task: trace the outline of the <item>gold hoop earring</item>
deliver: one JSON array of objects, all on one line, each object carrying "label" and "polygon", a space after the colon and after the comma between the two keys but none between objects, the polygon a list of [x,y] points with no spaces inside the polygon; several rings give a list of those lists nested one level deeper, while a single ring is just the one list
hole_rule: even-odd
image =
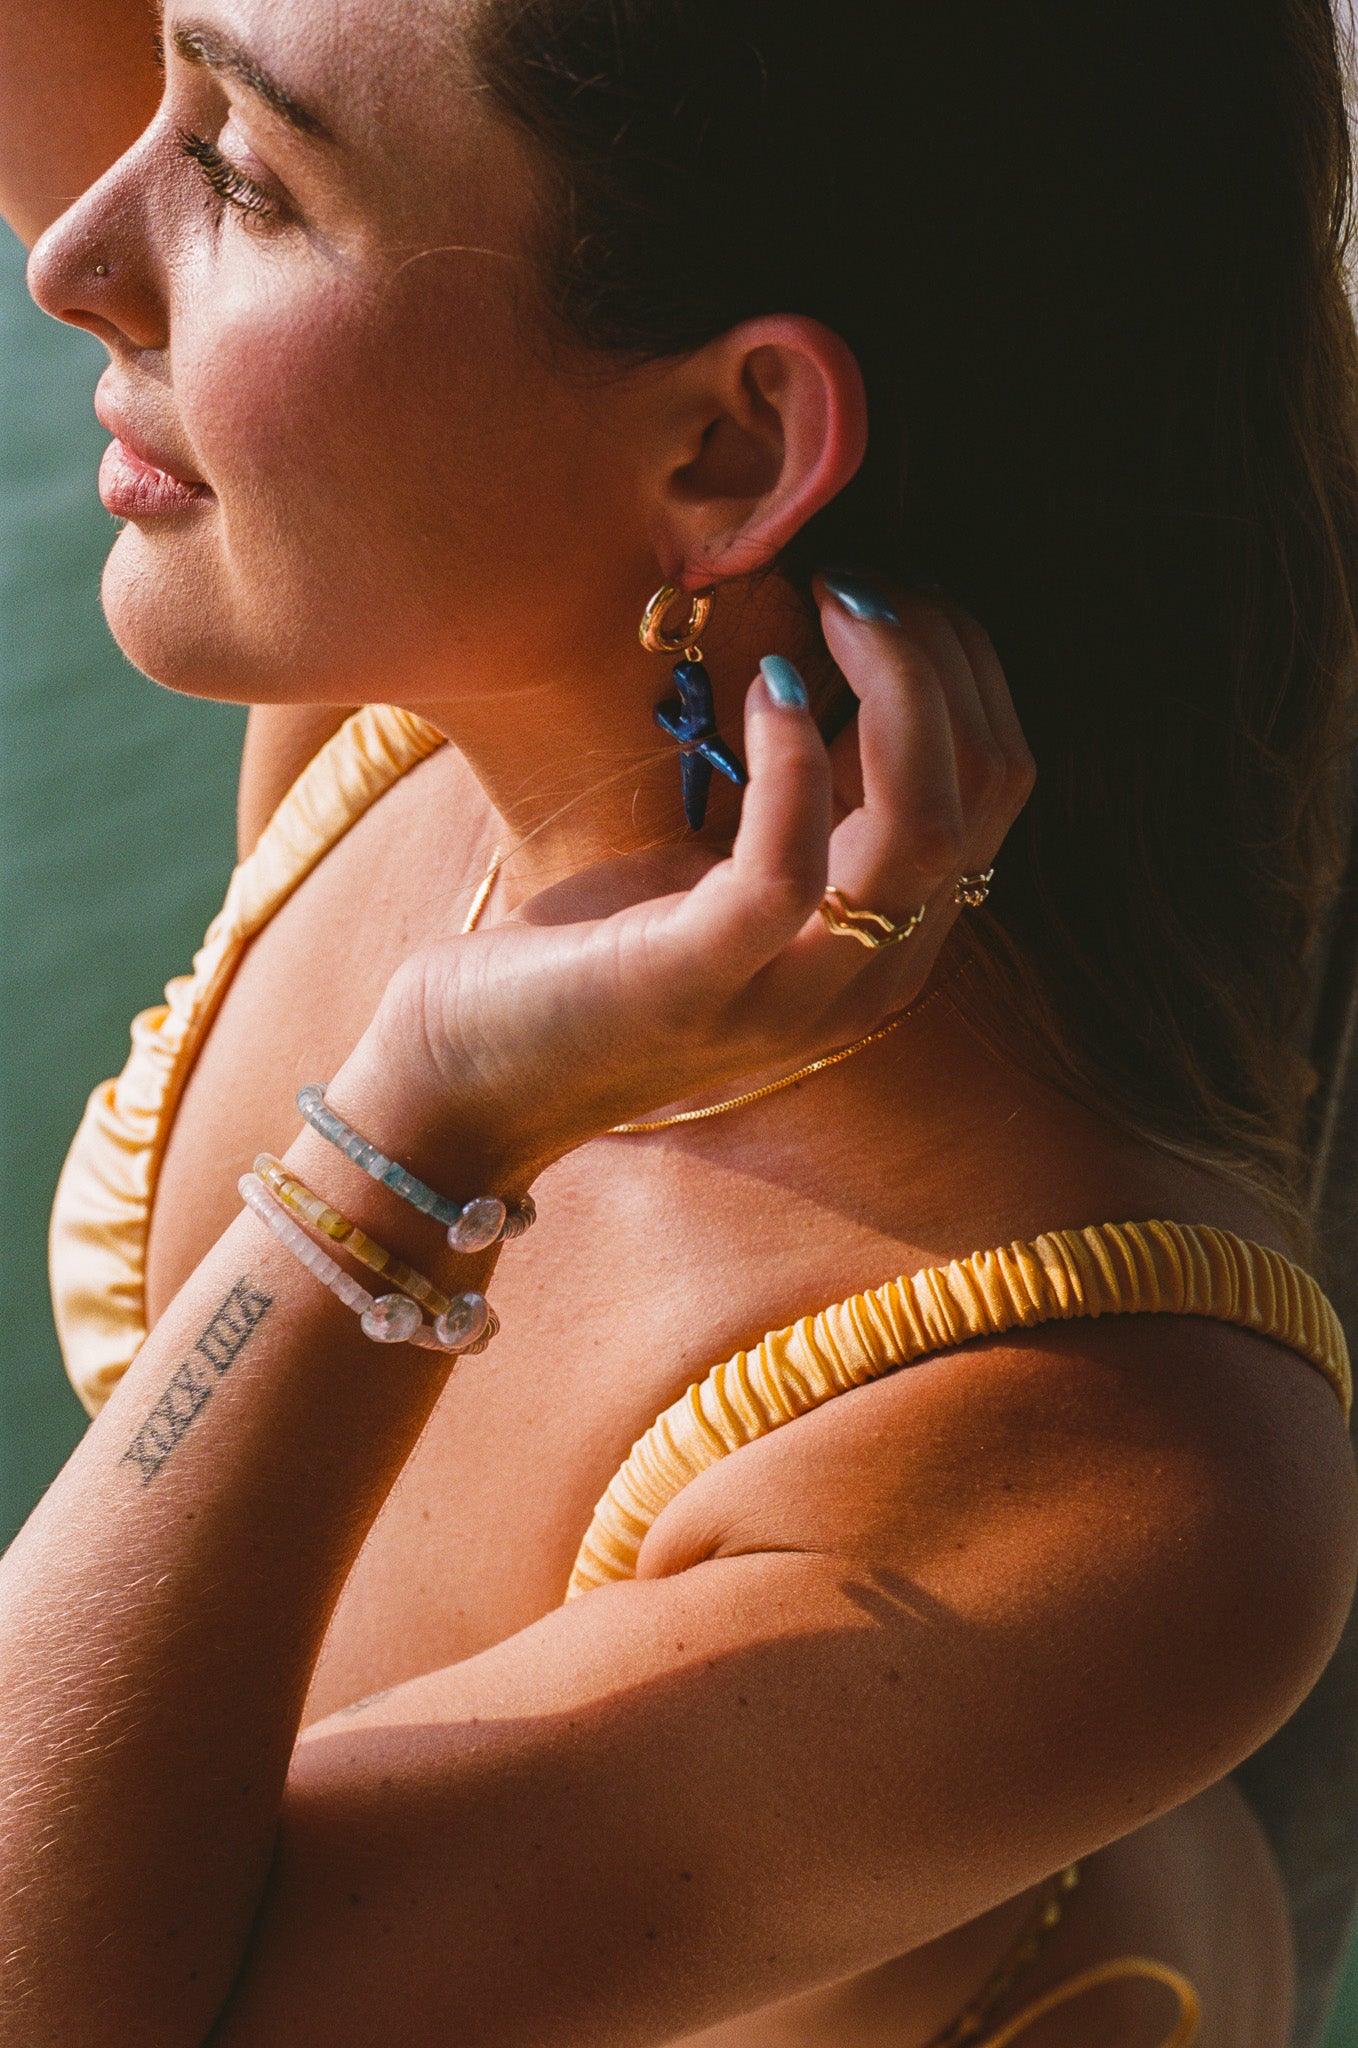
[{"label": "gold hoop earring", "polygon": [[689,618],[682,632],[675,634],[664,631],[665,621],[670,611],[683,595],[678,586],[667,584],[652,598],[643,615],[639,632],[641,643],[648,653],[660,655],[685,654],[690,661],[701,661],[701,638],[710,619],[715,599],[715,589],[710,588],[691,596]]},{"label": "gold hoop earring", "polygon": [[700,830],[704,822],[714,768],[741,789],[749,782],[747,772],[717,730],[711,680],[702,658],[700,640],[710,618],[716,592],[710,589],[692,596],[687,624],[679,635],[665,632],[665,620],[682,593],[674,585],[666,585],[650,600],[640,626],[641,645],[650,653],[681,656],[672,673],[678,696],[657,706],[653,714],[656,725],[678,744],[680,751],[683,808],[690,829]]}]

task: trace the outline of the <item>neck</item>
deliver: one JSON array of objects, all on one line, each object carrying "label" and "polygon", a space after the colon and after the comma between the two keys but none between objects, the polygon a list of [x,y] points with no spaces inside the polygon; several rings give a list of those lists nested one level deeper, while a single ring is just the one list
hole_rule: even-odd
[{"label": "neck", "polygon": [[[740,793],[720,775],[714,776],[706,824],[699,834],[688,831],[681,808],[679,750],[653,723],[654,706],[673,695],[672,658],[649,656],[638,643],[635,625],[619,619],[578,654],[565,653],[550,673],[535,674],[499,690],[416,706],[464,755],[502,822],[503,873],[496,899],[504,910],[588,870],[605,871],[620,860],[645,877],[648,894],[681,885],[728,850],[739,820]],[[817,641],[804,606],[784,581],[773,577],[722,591],[704,642],[704,657],[712,678],[719,731],[743,758],[743,704],[763,656],[777,651],[799,662],[812,688],[832,693],[834,670]]]}]

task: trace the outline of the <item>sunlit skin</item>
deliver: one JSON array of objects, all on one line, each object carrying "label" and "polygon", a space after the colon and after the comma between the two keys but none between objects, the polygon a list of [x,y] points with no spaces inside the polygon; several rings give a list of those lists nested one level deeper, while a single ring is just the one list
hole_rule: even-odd
[{"label": "sunlit skin", "polygon": [[[824,639],[770,563],[856,470],[870,426],[856,363],[836,335],[776,311],[683,358],[636,369],[589,358],[547,326],[537,285],[535,166],[493,116],[460,59],[458,13],[400,0],[211,0],[166,14],[164,100],[144,58],[53,57],[25,0],[5,0],[11,131],[64,61],[118,159],[59,219],[52,135],[0,154],[0,191],[30,234],[34,296],[106,343],[104,501],[124,518],[104,579],[109,622],[132,660],[172,688],[256,705],[241,800],[247,840],[346,705],[415,707],[452,740],[375,805],[254,942],[192,1073],[158,1183],[148,1290],[156,1327],[126,1380],[0,1568],[1,1795],[12,1803],[0,1897],[0,2038],[165,2047],[703,2040],[707,2048],[864,2048],[925,2042],[985,1981],[1051,1870],[1085,1856],[1086,1884],[1028,1988],[1035,1993],[1097,1957],[1145,1952],[1187,1970],[1205,1996],[1204,2048],[1283,2048],[1290,1967],[1279,1883],[1256,1825],[1221,1776],[1287,1715],[1325,1662],[1353,1587],[1353,1469],[1334,1397],[1299,1360],[1243,1333],[1177,1321],[1028,1332],[849,1395],[702,1476],[658,1520],[634,1582],[559,1609],[591,1507],[634,1438],[709,1364],[774,1327],[891,1275],[1060,1224],[1162,1213],[1282,1243],[1250,1198],[1137,1143],[982,1053],[945,997],[832,1075],[676,1138],[607,1139],[613,1121],[724,1092],[859,1035],[956,968],[954,877],[1001,858],[1033,773],[994,650],[974,620],[896,591],[901,627],[858,624],[817,584]],[[505,1326],[492,1357],[449,1380],[383,1355],[238,1207],[236,1176],[262,1146],[440,1281],[490,1285]],[[665,580],[720,589],[709,651],[722,727],[752,769],[744,805],[720,782],[703,836],[683,833],[675,759],[650,719],[667,673],[636,641],[642,605]],[[362,1126],[450,1192],[535,1189],[543,1221],[503,1262],[434,1260],[427,1227],[297,1126],[295,1086],[316,1077]],[[243,1272],[275,1305],[164,1478],[132,1498],[119,1462],[129,1434],[212,1309]],[[930,914],[918,939],[879,957],[832,939],[813,914],[828,875],[852,901]],[[862,706],[828,756],[811,715],[777,706],[755,673],[769,652],[797,659],[822,703],[839,667]],[[1101,1993],[1108,2048],[1155,2048],[1169,2021],[1152,1992]],[[454,938],[494,846],[512,851],[478,936]],[[1087,2048],[1093,2003],[1032,2031],[1033,2048]],[[136,49],[137,12],[109,5],[93,46]],[[72,189],[100,167],[67,143]],[[115,132],[140,93],[150,125]],[[78,1740],[52,1746],[53,1702]]]},{"label": "sunlit skin", "polygon": [[[408,10],[409,73],[376,75],[363,58],[362,10],[338,7],[323,37],[310,19],[244,8],[211,31],[187,17],[181,47],[216,64],[186,62],[170,33],[168,89],[159,115],[118,167],[45,241],[33,265],[36,296],[114,343],[97,409],[157,465],[211,487],[183,516],[134,521],[115,544],[105,578],[105,607],[124,648],[148,672],[178,688],[269,703],[391,701],[429,707],[478,762],[504,756],[506,729],[537,735],[489,778],[502,813],[536,827],[543,809],[588,788],[591,836],[635,812],[634,772],[608,797],[596,792],[608,769],[656,756],[657,665],[638,648],[635,622],[658,581],[684,574],[691,587],[763,563],[858,464],[864,429],[856,372],[841,345],[806,322],[770,321],[676,369],[633,372],[565,354],[542,334],[527,250],[535,199],[524,152],[456,75],[457,38],[434,10]],[[726,710],[735,712],[758,657],[789,638],[775,589],[755,603],[731,591],[716,628],[731,650]],[[233,42],[263,49],[298,101],[327,108],[326,139],[296,127],[222,68]],[[833,408],[828,449],[781,471],[787,381],[835,386],[800,394],[800,409]],[[217,199],[182,148],[182,132],[204,133],[237,180],[251,180],[243,205]],[[670,777],[651,777],[643,830],[672,829]],[[110,274],[71,304],[67,264],[84,271],[92,235]],[[578,866],[580,822],[572,821],[568,866]],[[779,348],[789,331],[813,350]]]}]

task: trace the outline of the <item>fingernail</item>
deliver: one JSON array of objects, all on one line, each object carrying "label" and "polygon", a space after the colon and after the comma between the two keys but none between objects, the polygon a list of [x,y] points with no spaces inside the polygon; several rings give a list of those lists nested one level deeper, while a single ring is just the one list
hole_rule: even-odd
[{"label": "fingernail", "polygon": [[793,710],[806,710],[809,706],[807,690],[797,669],[789,660],[776,655],[763,658],[759,670],[771,701],[781,708]]},{"label": "fingernail", "polygon": [[900,625],[899,616],[881,590],[865,578],[838,570],[823,572],[822,579],[827,590],[856,621]]}]

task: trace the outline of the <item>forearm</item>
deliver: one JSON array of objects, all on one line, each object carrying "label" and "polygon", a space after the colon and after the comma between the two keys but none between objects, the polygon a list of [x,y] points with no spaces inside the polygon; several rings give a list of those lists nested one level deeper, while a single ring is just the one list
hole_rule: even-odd
[{"label": "forearm", "polygon": [[[407,1347],[377,1350],[356,1322],[254,1219],[245,1216],[229,1229],[163,1318],[125,1380],[0,1566],[0,1694],[7,1702],[0,1763],[4,1818],[0,1951],[6,1956],[0,2041],[74,2048],[123,2040],[185,2048],[203,2038],[237,1970],[270,1861],[281,1797],[309,1680],[328,1618],[362,1539],[421,1431],[447,1374],[437,1355]],[[300,1171],[398,1252],[460,1287],[485,1284],[491,1261],[430,1257],[435,1231],[307,1133],[290,1156]]]},{"label": "forearm", "polygon": [[29,244],[135,140],[155,110],[162,89],[153,38],[159,10],[144,0],[0,0],[0,212]]}]

